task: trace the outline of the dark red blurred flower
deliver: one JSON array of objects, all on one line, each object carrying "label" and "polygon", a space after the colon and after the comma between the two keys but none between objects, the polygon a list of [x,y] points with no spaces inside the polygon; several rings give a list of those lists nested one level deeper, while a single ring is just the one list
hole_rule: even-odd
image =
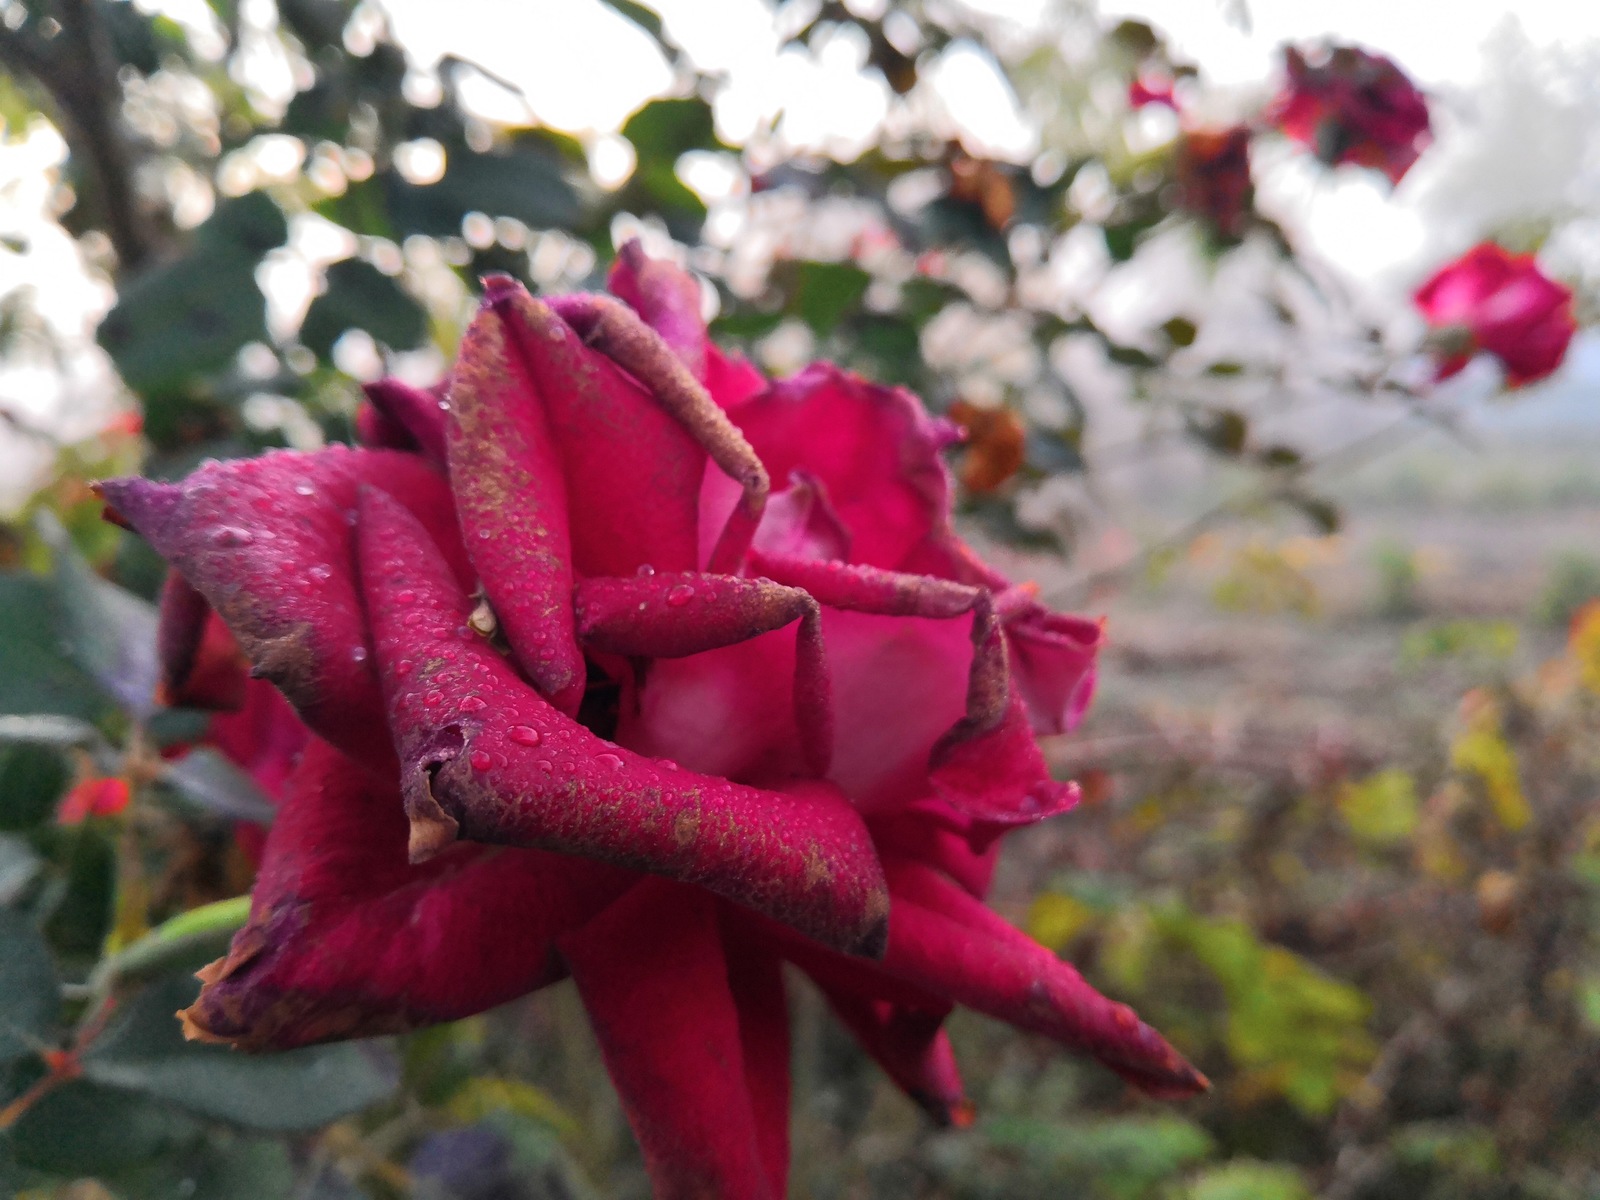
[{"label": "dark red blurred flower", "polygon": [[1248,126],[1240,125],[1220,130],[1186,130],[1179,144],[1176,165],[1177,203],[1180,208],[1204,219],[1225,237],[1238,238],[1243,232],[1253,204],[1253,185],[1250,167],[1250,144],[1252,132]]},{"label": "dark red blurred flower", "polygon": [[1414,301],[1435,331],[1434,344],[1439,357],[1438,379],[1454,376],[1479,350],[1494,355],[1504,366],[1508,386],[1516,387],[1545,378],[1560,366],[1576,328],[1572,290],[1545,275],[1531,254],[1513,255],[1495,243],[1482,243],[1439,271],[1416,291]]},{"label": "dark red blurred flower", "polygon": [[[384,449],[285,452],[205,466],[178,485],[126,478],[101,487],[115,516],[143,533],[227,624],[259,674],[277,684],[314,735],[288,782],[254,891],[251,917],[185,1017],[190,1035],[264,1049],[399,1030],[470,1015],[571,974],[662,1196],[776,1197],[786,1193],[789,1049],[782,962],[800,966],[886,1071],[940,1121],[968,1113],[942,1020],[958,1002],[1086,1051],[1149,1093],[1182,1096],[1206,1085],[1162,1038],[984,905],[1000,834],[1070,808],[1077,788],[1052,781],[1033,734],[1074,726],[1092,691],[1099,624],[1050,612],[978,560],[950,527],[950,479],[939,452],[956,434],[909,395],[820,364],[773,382],[707,341],[694,280],[628,246],[610,277],[615,296],[534,297],[507,279],[492,279],[441,400],[395,383],[373,389],[361,429]],[[200,644],[208,617],[175,588],[164,647]]]},{"label": "dark red blurred flower", "polygon": [[1285,47],[1286,84],[1274,107],[1272,118],[1286,135],[1312,149],[1320,160],[1329,165],[1350,163],[1379,169],[1397,184],[1430,141],[1430,120],[1425,96],[1390,59],[1352,46],[1334,45],[1308,55],[1293,47]]}]

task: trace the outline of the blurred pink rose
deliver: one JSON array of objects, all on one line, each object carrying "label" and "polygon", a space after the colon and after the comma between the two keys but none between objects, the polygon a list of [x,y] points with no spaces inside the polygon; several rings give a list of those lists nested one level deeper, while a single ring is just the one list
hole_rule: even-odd
[{"label": "blurred pink rose", "polygon": [[1478,351],[1491,353],[1503,363],[1508,386],[1517,387],[1548,377],[1562,362],[1576,327],[1570,289],[1543,274],[1532,255],[1513,255],[1495,243],[1482,243],[1436,273],[1415,292],[1415,302],[1437,334],[1432,341],[1440,359],[1436,378],[1445,379],[1459,372]]}]

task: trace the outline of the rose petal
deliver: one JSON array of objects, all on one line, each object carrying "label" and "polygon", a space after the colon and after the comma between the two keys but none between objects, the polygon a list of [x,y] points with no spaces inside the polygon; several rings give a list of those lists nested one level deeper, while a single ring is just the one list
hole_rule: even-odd
[{"label": "rose petal", "polygon": [[[567,483],[547,419],[545,401],[520,339],[510,334],[498,310],[485,305],[465,333],[449,390],[450,413],[446,428],[451,483],[464,544],[514,654],[536,688],[564,712],[575,712],[584,692],[586,669],[575,639],[570,601],[573,578]],[[561,324],[542,308],[533,316]]]},{"label": "rose petal", "polygon": [[552,949],[555,935],[583,924],[634,883],[635,875],[611,867],[531,850],[456,849],[418,866],[406,862],[406,826],[396,791],[323,742],[313,742],[290,783],[289,794],[270,833],[248,923],[235,937],[229,954],[201,972],[207,986],[184,1017],[189,1037],[233,1042],[247,1048],[286,1048],[321,1041],[394,1032],[472,1015],[563,977],[563,965]]},{"label": "rose petal", "polygon": [[966,1097],[949,1039],[942,1026],[950,1006],[929,1010],[900,1006],[856,994],[841,987],[822,987],[831,1008],[864,1049],[902,1091],[940,1125],[962,1127],[971,1123],[973,1110]]},{"label": "rose petal", "polygon": [[453,837],[563,850],[696,882],[849,951],[870,954],[882,947],[886,896],[866,828],[842,796],[821,782],[783,792],[753,789],[662,764],[605,741],[552,708],[465,624],[471,606],[411,516],[385,495],[371,490],[363,495],[360,544],[362,576],[394,739],[402,761],[402,787],[412,824],[412,854],[421,857],[447,846]]},{"label": "rose petal", "polygon": [[355,586],[349,522],[359,486],[386,488],[412,510],[449,559],[458,579],[472,578],[455,533],[448,492],[441,477],[417,457],[399,452],[332,447],[307,454],[283,451],[206,465],[175,485],[134,478],[105,481],[97,487],[116,514],[137,531],[201,593],[223,619],[259,675],[275,683],[318,734],[372,763],[391,761],[376,678],[369,661],[364,619]]},{"label": "rose petal", "polygon": [[162,705],[227,710],[236,709],[244,703],[249,664],[237,643],[202,595],[175,570],[168,573],[162,589],[157,640],[161,674],[157,699]]},{"label": "rose petal", "polygon": [[792,693],[795,718],[807,763],[812,775],[826,775],[833,744],[832,697],[818,605],[807,593],[763,580],[689,572],[584,581],[575,592],[580,638],[590,650],[633,657],[682,658],[742,642],[797,621]]},{"label": "rose petal", "polygon": [[420,452],[430,463],[442,469],[446,461],[446,428],[445,411],[439,391],[414,387],[394,378],[385,378],[362,385],[363,392],[376,411],[384,417],[389,425],[404,432],[413,448]]},{"label": "rose petal", "polygon": [[1010,655],[1013,676],[1036,732],[1049,735],[1071,731],[1079,724],[1093,696],[1097,675],[1096,658],[1105,641],[1104,622],[1053,612],[1025,598],[1019,604],[1011,601],[1021,588],[997,598]]},{"label": "rose petal", "polygon": [[789,1167],[789,1125],[791,1090],[789,1010],[782,972],[782,961],[770,944],[754,940],[738,922],[725,919],[720,923],[727,963],[728,985],[738,1013],[743,1063],[761,1157],[775,1196],[786,1196]]},{"label": "rose petal", "polygon": [[938,453],[960,435],[952,424],[928,417],[917,398],[902,389],[874,385],[829,364],[814,364],[735,409],[732,415],[773,478],[788,479],[794,470],[805,470],[821,481],[841,521],[851,531],[851,561],[891,569],[903,569],[925,540],[947,535],[951,479]]},{"label": "rose petal", "polygon": [[648,879],[585,927],[563,937],[559,943],[599,1041],[605,1062],[635,1133],[659,1200],[760,1200],[777,1196],[769,1180],[747,1081],[739,1008],[731,992],[714,899],[703,891]]},{"label": "rose petal", "polygon": [[890,945],[882,969],[948,999],[1085,1051],[1151,1096],[1176,1099],[1205,1090],[1209,1082],[1127,1006],[1112,1002],[1090,987],[1071,966],[1004,921],[983,903],[927,867],[901,862],[889,867],[893,897]]}]

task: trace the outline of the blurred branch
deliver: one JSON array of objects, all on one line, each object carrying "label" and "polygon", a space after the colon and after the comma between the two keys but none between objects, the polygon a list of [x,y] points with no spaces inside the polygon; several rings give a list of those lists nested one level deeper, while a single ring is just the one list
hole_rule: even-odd
[{"label": "blurred branch", "polygon": [[62,115],[72,152],[83,154],[100,194],[106,216],[106,229],[123,271],[135,270],[151,258],[156,244],[138,204],[129,149],[120,129],[121,90],[118,81],[118,67],[107,29],[95,7],[95,0],[59,0],[56,9],[62,27],[49,52],[42,48],[47,45],[24,28],[15,30],[0,24],[0,65],[31,77],[48,92]]}]

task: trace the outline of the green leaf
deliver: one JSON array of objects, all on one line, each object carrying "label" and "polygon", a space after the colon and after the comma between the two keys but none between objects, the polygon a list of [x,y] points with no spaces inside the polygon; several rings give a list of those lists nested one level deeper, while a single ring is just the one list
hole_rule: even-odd
[{"label": "green leaf", "polygon": [[435,237],[460,236],[463,217],[472,211],[515,218],[534,228],[576,227],[584,213],[573,166],[560,144],[536,131],[521,133],[503,150],[482,154],[462,145],[447,146],[445,171],[437,183],[413,185],[394,172],[383,173],[381,184],[396,231],[402,236],[414,233]]},{"label": "green leaf", "polygon": [[1340,812],[1355,835],[1363,841],[1378,846],[1391,846],[1404,842],[1414,831],[1418,822],[1420,803],[1413,777],[1403,768],[1388,768],[1357,782],[1346,783],[1341,789],[1337,801]]},{"label": "green leaf", "polygon": [[230,367],[239,350],[251,341],[267,341],[266,302],[255,281],[255,270],[264,254],[287,240],[287,225],[279,208],[261,192],[225,202],[198,230],[188,255],[141,273],[122,287],[117,302],[98,328],[97,338],[114,360],[126,383],[149,399],[193,391],[202,377]]},{"label": "green leaf", "polygon": [[804,261],[797,264],[793,293],[790,302],[789,309],[821,336],[830,333],[845,315],[859,303],[871,282],[871,274],[851,263]]},{"label": "green leaf", "polygon": [[312,1130],[385,1099],[397,1087],[398,1073],[391,1055],[377,1043],[345,1043],[264,1055],[249,1055],[225,1047],[184,1041],[174,1013],[193,1002],[199,987],[190,977],[174,976],[153,982],[121,1005],[104,1033],[81,1056],[85,1077],[102,1084],[128,1089],[181,1106],[194,1114],[264,1131]]},{"label": "green leaf", "polygon": [[179,1195],[208,1200],[284,1200],[297,1194],[294,1166],[287,1148],[281,1141],[218,1129],[207,1131],[204,1139],[176,1154],[169,1154],[123,1171],[111,1178],[118,1195],[133,1200],[168,1200]]},{"label": "green leaf", "polygon": [[47,944],[24,914],[10,909],[0,909],[0,1063],[34,1052],[52,1041],[59,1012],[59,983]]},{"label": "green leaf", "polygon": [[214,748],[201,746],[164,766],[160,780],[188,803],[206,813],[227,818],[270,824],[276,813],[276,807],[251,776]]},{"label": "green leaf", "polygon": [[89,672],[124,709],[138,716],[145,716],[156,706],[155,693],[159,670],[156,651],[157,612],[152,604],[98,576],[77,551],[60,522],[47,510],[41,510],[36,520],[37,530],[54,555],[53,583],[67,655]]},{"label": "green leaf", "polygon": [[100,740],[99,730],[92,724],[75,718],[54,714],[35,714],[22,716],[0,716],[0,742],[24,742],[67,747],[88,744]]},{"label": "green leaf", "polygon": [[42,861],[29,844],[21,838],[7,834],[0,834],[0,906],[12,905],[24,894],[42,869]]},{"label": "green leaf", "polygon": [[247,922],[251,898],[246,895],[201,906],[176,916],[98,964],[90,978],[90,986],[99,991],[178,970],[193,970],[226,953],[233,934]]},{"label": "green leaf", "polygon": [[1301,1173],[1292,1166],[1246,1160],[1236,1160],[1204,1169],[1192,1182],[1184,1193],[1185,1200],[1310,1200],[1313,1194]]},{"label": "green leaf", "polygon": [[428,334],[427,315],[415,299],[395,280],[364,259],[350,258],[331,264],[326,273],[326,290],[311,303],[298,335],[301,342],[322,358],[329,359],[335,342],[345,331],[354,328],[365,330],[380,344],[396,350],[414,349],[424,343]]},{"label": "green leaf", "polygon": [[194,1123],[180,1113],[150,1104],[145,1097],[76,1079],[51,1090],[27,1109],[12,1129],[12,1149],[19,1165],[74,1177],[108,1172],[155,1156],[180,1143],[193,1139],[198,1131]]},{"label": "green leaf", "polygon": [[55,806],[69,785],[69,769],[59,753],[44,745],[25,743],[0,749],[0,829],[19,831],[31,829],[49,820]]},{"label": "green leaf", "polygon": [[1177,347],[1188,347],[1195,341],[1198,331],[1195,322],[1183,317],[1173,317],[1161,327],[1171,343]]},{"label": "green leaf", "polygon": [[46,580],[22,571],[0,571],[0,610],[6,613],[5,635],[0,638],[0,713],[55,713],[92,721],[104,717],[111,710],[102,691],[88,674],[66,659],[62,652],[52,587]]}]

